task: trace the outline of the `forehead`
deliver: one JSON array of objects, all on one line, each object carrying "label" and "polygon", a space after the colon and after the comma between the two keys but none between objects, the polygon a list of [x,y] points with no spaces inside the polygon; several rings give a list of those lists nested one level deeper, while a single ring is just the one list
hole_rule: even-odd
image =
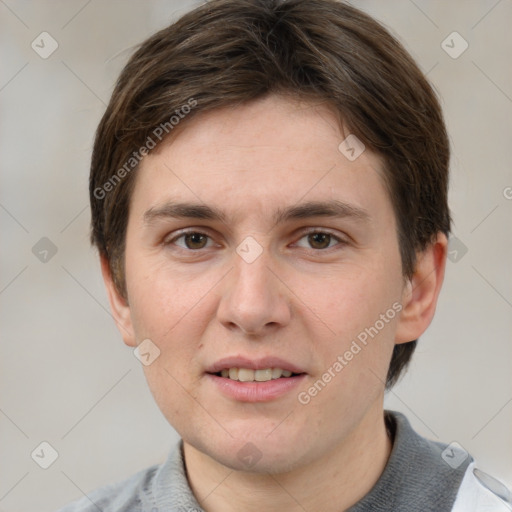
[{"label": "forehead", "polygon": [[341,126],[336,115],[325,105],[275,96],[271,96],[250,103],[197,114],[191,119],[184,122],[171,139],[164,140],[153,152],[143,159],[137,173],[132,205],[138,215],[143,215],[151,208],[157,208],[170,196],[216,207],[219,211],[267,213],[275,218],[276,210],[304,201],[339,200],[365,211],[372,216],[384,215],[391,207],[383,178],[383,164],[380,157],[366,148],[354,159],[354,152],[347,153],[346,148],[351,146],[359,153],[363,148],[349,131]]}]

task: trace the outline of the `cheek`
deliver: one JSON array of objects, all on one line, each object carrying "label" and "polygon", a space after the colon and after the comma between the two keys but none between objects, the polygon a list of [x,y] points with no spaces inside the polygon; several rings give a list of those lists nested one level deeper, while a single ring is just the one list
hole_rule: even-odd
[{"label": "cheek", "polygon": [[[208,291],[213,289],[217,276],[210,272],[193,278],[188,274],[180,273],[170,267],[162,257],[155,262],[150,258],[127,258],[126,270],[128,293],[132,318],[136,332],[140,335],[158,340],[167,344],[173,340],[179,332],[186,328],[193,329],[197,327],[198,312],[204,312],[204,306],[208,298]],[[189,321],[194,316],[194,322]]]},{"label": "cheek", "polygon": [[[401,280],[400,266],[383,275],[377,267],[374,272],[368,272],[368,267],[356,277],[354,272],[351,279],[330,280],[323,289],[316,292],[316,301],[311,309],[320,312],[322,323],[312,314],[310,328],[313,338],[317,340],[314,351],[319,357],[318,373],[313,378],[314,389],[309,388],[304,390],[317,404],[329,402],[338,404],[328,413],[334,417],[346,414],[348,410],[368,402],[369,397],[374,397],[381,392],[386,376],[393,348],[396,324],[399,316],[401,287],[397,283]],[[329,331],[325,330],[325,325],[329,326]]]},{"label": "cheek", "polygon": [[202,370],[200,364],[204,333],[214,313],[212,296],[218,276],[209,276],[216,273],[205,273],[192,280],[160,266],[156,267],[149,262],[145,267],[140,257],[138,266],[126,267],[133,299],[129,297],[133,326],[138,341],[148,338],[155,343],[160,351],[158,358],[150,365],[143,367],[146,379],[156,401],[166,416],[178,419],[186,414],[192,400],[197,397],[197,383]]},{"label": "cheek", "polygon": [[[311,328],[317,332],[321,329],[331,338],[331,342],[325,346],[336,351],[346,349],[348,344],[361,333],[363,338],[365,330],[374,326],[378,322],[377,328],[381,337],[387,337],[394,328],[396,314],[393,306],[399,299],[401,295],[401,287],[396,285],[399,274],[387,268],[387,274],[383,274],[376,268],[374,272],[367,268],[349,272],[345,275],[333,276],[319,284],[310,283],[310,294],[304,293],[305,303],[316,315],[309,315],[312,321]],[[389,311],[384,327],[379,320],[382,315]]]}]

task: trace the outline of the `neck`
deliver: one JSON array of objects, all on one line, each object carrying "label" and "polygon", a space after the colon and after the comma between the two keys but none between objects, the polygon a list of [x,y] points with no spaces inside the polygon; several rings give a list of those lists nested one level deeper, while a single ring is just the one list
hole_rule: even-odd
[{"label": "neck", "polygon": [[327,512],[337,512],[347,509],[356,503],[371,490],[384,470],[392,448],[392,444],[387,434],[381,405],[375,412],[369,411],[351,433],[328,452],[304,467],[299,467],[286,473],[272,474],[268,473],[262,474],[233,470],[223,465],[184,442],[184,454],[189,482],[194,494],[206,512],[233,512],[243,510],[249,512],[259,512],[263,510],[270,512],[286,510],[292,512],[308,510],[321,510]]}]

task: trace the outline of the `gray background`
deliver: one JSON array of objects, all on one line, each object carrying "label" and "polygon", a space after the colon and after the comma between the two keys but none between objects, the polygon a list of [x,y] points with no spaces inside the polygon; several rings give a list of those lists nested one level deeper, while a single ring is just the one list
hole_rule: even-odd
[{"label": "gray background", "polygon": [[[177,437],[153,402],[138,361],[121,340],[109,312],[96,254],[88,245],[88,170],[93,134],[117,77],[133,46],[196,4],[183,1],[42,1],[0,0],[0,139],[1,163],[0,222],[2,231],[0,289],[2,356],[0,360],[0,511],[50,511],[100,485],[129,476],[140,469],[163,460]],[[387,396],[387,406],[405,412],[420,434],[446,442],[457,441],[476,458],[482,468],[512,487],[512,236],[512,183],[511,158],[512,76],[510,67],[512,0],[390,1],[364,0],[352,2],[380,19],[399,37],[435,85],[442,98],[453,147],[450,201],[457,241],[451,241],[452,256],[434,322],[422,339],[406,378]],[[47,470],[40,468],[30,455],[42,441],[48,441],[60,455]],[[44,60],[30,46],[43,30],[48,32],[60,45],[53,54]],[[446,53],[441,42],[455,30],[469,43],[469,48],[455,60]],[[42,253],[47,243],[32,249],[45,236],[57,249],[56,255]],[[460,48],[461,40],[454,39],[452,52]]]}]

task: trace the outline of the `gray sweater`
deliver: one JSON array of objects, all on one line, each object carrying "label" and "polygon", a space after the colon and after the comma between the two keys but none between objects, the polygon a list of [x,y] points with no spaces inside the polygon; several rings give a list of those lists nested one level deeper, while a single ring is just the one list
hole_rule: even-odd
[{"label": "gray sweater", "polygon": [[[371,491],[352,507],[349,512],[389,511],[398,512],[439,512],[452,511],[462,482],[472,461],[468,454],[441,443],[428,440],[417,434],[403,414],[392,411],[385,411],[387,428],[393,438],[393,448],[384,471]],[[58,512],[204,512],[192,493],[186,475],[183,457],[183,445],[181,439],[173,448],[163,464],[150,467],[121,482],[100,488],[63,508]]]}]

